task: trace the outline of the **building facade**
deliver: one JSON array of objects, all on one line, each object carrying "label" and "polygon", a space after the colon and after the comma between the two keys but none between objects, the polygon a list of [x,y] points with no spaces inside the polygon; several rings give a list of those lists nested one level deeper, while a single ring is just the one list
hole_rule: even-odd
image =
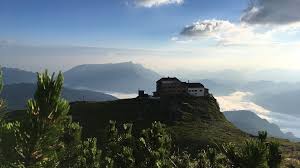
[{"label": "building facade", "polygon": [[188,94],[193,96],[200,97],[204,96],[206,95],[205,91],[205,87],[200,83],[187,83],[188,89]]},{"label": "building facade", "polygon": [[156,82],[156,91],[154,95],[157,96],[165,96],[176,95],[180,95],[185,94],[187,90],[187,86],[182,83],[179,79],[175,78],[171,78],[167,77],[169,78],[162,78]]},{"label": "building facade", "polygon": [[175,78],[171,78],[170,77],[166,78],[162,78],[156,82],[156,92],[154,92],[154,96],[158,97],[165,96],[187,95],[189,95],[199,97],[208,95],[208,89],[207,89],[200,83],[190,83],[182,82],[178,79],[174,77]]}]

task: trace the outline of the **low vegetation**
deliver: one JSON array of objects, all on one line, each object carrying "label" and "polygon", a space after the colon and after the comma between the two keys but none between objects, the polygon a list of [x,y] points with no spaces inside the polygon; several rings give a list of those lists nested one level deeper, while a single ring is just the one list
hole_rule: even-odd
[{"label": "low vegetation", "polygon": [[[281,152],[278,143],[274,141],[267,141],[267,132],[260,132],[258,138],[250,138],[238,144],[234,143],[228,143],[211,147],[200,148],[197,152],[191,153],[178,147],[174,142],[173,136],[165,125],[159,122],[153,122],[148,128],[137,131],[133,131],[135,126],[129,123],[119,125],[114,121],[110,121],[104,132],[100,135],[102,139],[100,146],[96,138],[91,138],[85,139],[82,135],[82,127],[77,123],[73,122],[69,112],[70,107],[68,102],[60,97],[63,83],[63,78],[62,74],[49,76],[47,72],[38,75],[37,90],[33,99],[28,101],[27,108],[23,117],[17,120],[8,120],[5,116],[1,117],[0,126],[0,167],[19,167],[32,168],[41,167],[82,168],[80,167],[95,168],[101,167],[108,168],[133,168],[137,167],[142,168],[237,168],[279,168],[283,160]],[[189,118],[187,113],[185,117]],[[203,130],[196,130],[200,132]]]},{"label": "low vegetation", "polygon": [[217,102],[213,96],[205,97],[186,97],[183,97],[155,99],[138,99],[124,99],[115,101],[103,102],[77,102],[71,103],[70,113],[75,121],[80,123],[83,128],[83,136],[86,138],[97,137],[100,146],[103,142],[101,134],[102,135],[109,120],[114,120],[118,123],[133,123],[134,127],[133,132],[138,132],[151,126],[153,122],[158,121],[166,125],[167,128],[172,135],[174,142],[181,148],[187,148],[191,152],[196,152],[198,148],[231,142],[238,143],[247,139],[250,136],[233,126],[224,116],[220,111]]}]

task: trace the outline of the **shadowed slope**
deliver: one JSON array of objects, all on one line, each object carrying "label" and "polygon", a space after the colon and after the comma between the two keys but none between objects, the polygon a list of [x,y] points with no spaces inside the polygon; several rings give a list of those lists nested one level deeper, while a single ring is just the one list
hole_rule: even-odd
[{"label": "shadowed slope", "polygon": [[101,139],[101,135],[103,135],[103,129],[109,120],[116,120],[118,123],[133,122],[138,130],[149,126],[154,121],[160,121],[167,124],[176,141],[180,146],[192,148],[196,147],[205,146],[209,144],[219,144],[225,142],[238,142],[245,139],[248,135],[242,132],[225,119],[224,115],[220,112],[219,107],[215,99],[211,96],[209,97],[201,97],[197,98],[193,97],[184,97],[157,99],[129,99],[106,102],[76,102],[71,104],[71,113],[75,121],[79,121],[83,128],[84,136],[89,137],[96,136]]}]

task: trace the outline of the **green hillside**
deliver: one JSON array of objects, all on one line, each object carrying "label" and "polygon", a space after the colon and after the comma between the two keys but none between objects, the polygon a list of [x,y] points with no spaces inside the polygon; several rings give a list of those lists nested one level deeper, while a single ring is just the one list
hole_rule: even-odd
[{"label": "green hillside", "polygon": [[74,120],[79,122],[83,127],[83,132],[85,137],[98,137],[101,141],[101,135],[103,135],[103,131],[109,120],[115,120],[119,123],[130,122],[134,123],[136,128],[139,129],[149,127],[153,121],[160,121],[167,124],[176,141],[177,144],[183,147],[189,146],[188,147],[196,150],[196,147],[205,146],[209,144],[219,144],[225,142],[240,142],[249,136],[242,132],[225,119],[224,115],[220,112],[218,104],[214,97],[210,96],[208,97],[188,97],[156,99],[138,99],[140,98],[111,101],[109,102],[76,102],[71,104],[71,113]]}]

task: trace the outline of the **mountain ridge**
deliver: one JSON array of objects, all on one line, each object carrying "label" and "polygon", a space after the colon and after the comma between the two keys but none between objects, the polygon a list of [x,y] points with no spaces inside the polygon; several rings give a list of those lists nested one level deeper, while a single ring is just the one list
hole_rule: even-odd
[{"label": "mountain ridge", "polygon": [[[300,138],[296,137],[292,134],[290,133],[286,133],[282,132],[279,126],[273,123],[268,122],[266,119],[261,118],[253,112],[245,110],[240,110],[238,111],[229,111],[223,112],[226,118],[238,128],[245,132],[246,132],[252,135],[257,135],[258,131],[267,131],[270,136],[278,138],[287,139],[294,141],[300,142]],[[247,119],[248,120],[243,120],[243,119]]]},{"label": "mountain ridge", "polygon": [[3,83],[6,85],[18,83],[35,83],[36,81],[36,73],[29,71],[22,70],[17,68],[14,68],[2,67],[0,70],[2,70],[3,74]]},{"label": "mountain ridge", "polygon": [[155,87],[154,84],[161,76],[157,73],[151,70],[146,68],[139,64],[135,64],[131,62],[123,62],[125,63],[107,64],[88,64],[76,66],[69,70],[64,73],[66,86],[73,88],[88,88],[93,90],[97,90],[113,92],[132,93],[136,93],[138,88],[144,88],[147,92],[153,91]]},{"label": "mountain ridge", "polygon": [[[122,62],[120,63],[98,64],[84,64],[76,66],[64,72],[65,82],[65,86],[69,88],[94,90],[104,92],[136,93],[139,88],[142,88],[148,92],[152,92],[155,88],[155,83],[161,76],[157,73],[147,68],[140,64],[136,64],[132,62]],[[36,83],[36,73],[15,68],[10,68],[4,67],[2,68],[4,79],[4,83],[5,85],[21,83]]]},{"label": "mountain ridge", "polygon": [[[0,95],[7,103],[9,111],[10,110],[14,110],[23,109],[27,106],[26,105],[28,99],[33,98],[34,93],[36,89],[36,85],[35,84],[27,83],[18,83],[20,84],[16,84],[4,85],[4,87],[2,92]],[[62,92],[62,96],[66,99],[71,102],[80,100],[83,101],[101,101],[116,100],[117,98],[113,96],[106,94],[103,93],[86,90],[77,90],[64,87]]]}]

